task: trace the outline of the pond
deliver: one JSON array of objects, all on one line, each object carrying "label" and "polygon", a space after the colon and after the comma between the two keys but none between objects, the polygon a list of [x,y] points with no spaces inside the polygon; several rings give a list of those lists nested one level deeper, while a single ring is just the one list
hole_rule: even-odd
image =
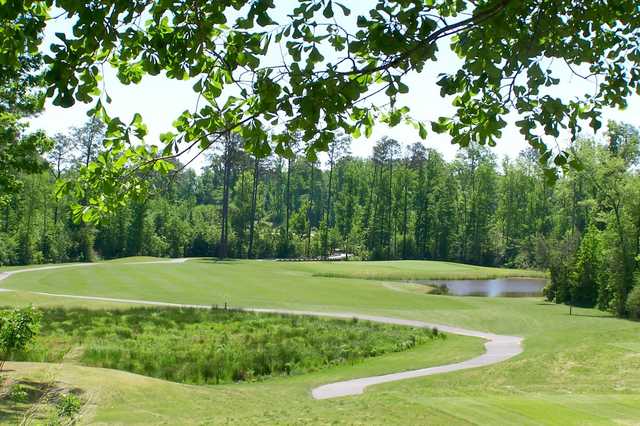
[{"label": "pond", "polygon": [[533,297],[542,295],[542,291],[546,283],[546,279],[536,278],[498,278],[500,279],[478,280],[442,280],[420,281],[419,284],[436,285],[442,285],[446,286],[450,295],[467,296],[502,297]]}]

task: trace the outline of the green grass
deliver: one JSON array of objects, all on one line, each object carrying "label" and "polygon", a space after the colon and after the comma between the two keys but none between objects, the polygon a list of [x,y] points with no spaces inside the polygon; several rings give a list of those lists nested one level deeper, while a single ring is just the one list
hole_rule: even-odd
[{"label": "green grass", "polygon": [[220,309],[183,309],[142,307],[116,310],[100,310],[53,308],[42,308],[43,317],[40,333],[28,351],[14,354],[12,360],[47,362],[77,361],[83,365],[117,369],[178,382],[197,384],[214,384],[243,381],[256,381],[279,375],[296,375],[344,364],[355,364],[364,360],[389,353],[400,352],[429,344],[436,351],[442,334],[427,329],[392,326],[369,322],[246,312]]},{"label": "green grass", "polygon": [[487,279],[513,277],[544,278],[546,275],[543,271],[486,267],[449,262],[427,261],[381,261],[377,262],[325,262],[319,263],[307,262],[296,265],[298,269],[311,272],[315,276],[334,278],[356,278],[363,279],[409,281],[416,280],[461,279]]},{"label": "green grass", "polygon": [[0,272],[8,272],[16,270],[32,269],[36,269],[44,267],[54,266],[73,265],[70,263],[62,263],[58,264],[41,264],[35,265],[13,266],[0,266]]},{"label": "green grass", "polygon": [[[640,323],[616,319],[595,310],[574,309],[575,316],[568,316],[568,307],[549,304],[535,298],[493,298],[438,296],[411,291],[398,291],[398,286],[369,279],[328,278],[318,275],[336,273],[336,268],[369,271],[371,267],[381,276],[397,278],[406,264],[412,275],[419,271],[421,279],[447,268],[452,275],[469,272],[464,265],[410,262],[336,264],[241,261],[213,262],[204,260],[172,265],[111,265],[18,274],[2,282],[2,287],[49,292],[217,305],[227,302],[233,306],[303,309],[331,312],[358,312],[430,321],[525,337],[523,354],[509,361],[489,367],[376,386],[361,396],[314,402],[308,394],[314,386],[336,380],[451,362],[467,358],[481,348],[478,340],[453,336],[444,342],[445,350],[420,353],[420,349],[378,357],[353,366],[340,366],[315,373],[248,384],[192,387],[124,373],[63,364],[20,365],[20,374],[35,375],[50,371],[59,378],[94,393],[100,402],[88,421],[95,422],[250,424],[552,424],[564,425],[637,424],[640,417]],[[107,307],[115,304],[38,296],[23,292],[0,293],[2,304],[57,304]]]},{"label": "green grass", "polygon": [[102,261],[105,263],[134,263],[144,262],[165,261],[172,260],[168,258],[161,258],[149,256],[136,256],[132,257],[120,258]]},{"label": "green grass", "polygon": [[[448,263],[441,265],[437,262],[424,262],[422,270],[418,268],[420,262],[414,261],[400,262],[356,262],[330,263],[310,262],[294,263],[267,261],[222,261],[196,260],[181,264],[154,264],[144,265],[108,264],[102,263],[82,268],[68,268],[18,274],[3,281],[1,287],[42,292],[149,300],[210,305],[227,303],[236,307],[279,307],[297,309],[303,307],[311,309],[367,312],[372,309],[386,309],[396,303],[405,303],[406,295],[394,294],[372,279],[331,279],[319,275],[348,264],[349,270],[376,268],[389,277],[406,263],[414,275],[421,270],[419,277],[428,279],[448,271],[452,276],[459,277],[470,268],[475,272],[477,267]],[[458,297],[439,300],[438,308],[464,308],[468,304]],[[493,268],[486,268],[486,277],[496,276]],[[389,270],[383,268],[388,265]]]},{"label": "green grass", "polygon": [[[130,263],[152,262],[157,261],[166,261],[171,259],[166,258],[162,258],[146,256],[136,256],[132,257],[122,258],[117,259],[107,260],[102,260],[94,263],[99,264],[107,264]],[[0,266],[0,272],[7,272],[17,270],[32,269],[36,269],[44,267],[55,266],[65,266],[74,265],[74,263],[61,263],[53,264],[49,263],[45,264],[10,266]]]}]

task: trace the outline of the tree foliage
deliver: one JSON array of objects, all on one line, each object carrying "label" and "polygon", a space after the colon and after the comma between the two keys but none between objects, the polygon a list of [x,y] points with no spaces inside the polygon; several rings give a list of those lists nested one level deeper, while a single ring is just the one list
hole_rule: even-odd
[{"label": "tree foliage", "polygon": [[[601,128],[600,113],[603,107],[625,107],[631,92],[640,90],[640,51],[638,44],[640,13],[634,0],[576,2],[571,0],[441,0],[426,1],[372,0],[367,13],[352,14],[347,5],[333,0],[302,0],[289,6],[273,0],[239,0],[172,2],[153,0],[83,2],[7,0],[0,14],[0,63],[18,71],[22,53],[38,51],[39,39],[50,18],[50,6],[60,18],[68,19],[70,30],[60,33],[45,57],[47,95],[57,105],[68,107],[79,101],[92,105],[91,114],[107,124],[106,154],[82,175],[81,184],[102,195],[89,200],[88,206],[78,206],[86,220],[95,220],[125,197],[143,190],[145,174],[153,170],[167,172],[173,168],[169,159],[182,155],[190,146],[205,150],[230,131],[241,135],[248,151],[261,158],[273,150],[280,155],[291,156],[292,134],[301,133],[310,160],[328,147],[338,129],[353,136],[370,135],[377,121],[393,126],[405,121],[414,125],[420,138],[426,137],[428,129],[449,135],[459,146],[494,144],[501,137],[509,111],[517,111],[519,131],[537,151],[548,179],[557,179],[557,168],[580,165],[569,151],[553,151],[546,142],[567,128],[575,139],[586,121],[593,129]],[[174,122],[174,128],[152,144],[140,144],[148,132],[139,113],[127,124],[109,114],[109,96],[101,85],[103,64],[115,67],[122,84],[138,84],[145,76],[163,74],[174,80],[192,79],[199,102],[195,108],[183,112]],[[443,41],[461,58],[461,66],[440,78],[441,95],[451,97],[455,111],[450,117],[411,117],[411,112],[396,101],[409,90],[406,80],[409,72],[420,72],[441,59]],[[595,90],[565,100],[554,93],[567,73],[596,82]]]},{"label": "tree foliage", "polygon": [[631,318],[636,320],[640,320],[640,286],[636,285],[636,286],[630,293],[627,300],[626,307],[628,311]]},{"label": "tree foliage", "polygon": [[45,169],[46,163],[41,156],[51,147],[51,142],[42,132],[28,133],[24,119],[32,116],[41,111],[44,99],[44,93],[40,90],[43,83],[39,70],[41,64],[40,57],[31,55],[27,52],[20,52],[15,64],[11,66],[0,61],[0,205],[6,201],[8,195],[21,189],[22,183],[18,177],[21,172],[34,173]]},{"label": "tree foliage", "polygon": [[610,122],[608,128],[606,144],[587,139],[580,140],[574,148],[576,155],[585,166],[585,170],[572,173],[567,179],[566,196],[569,205],[560,214],[564,219],[569,232],[564,236],[562,245],[552,257],[551,274],[551,283],[547,290],[547,298],[560,303],[568,303],[610,310],[621,316],[633,315],[629,308],[628,301],[636,283],[634,277],[638,273],[640,257],[640,218],[637,198],[640,188],[637,171],[634,166],[639,159],[640,132],[631,126]]},{"label": "tree foliage", "polygon": [[32,341],[39,329],[39,325],[41,317],[40,312],[30,307],[26,308],[0,311],[0,357],[0,370],[1,372],[5,361],[13,352],[24,350]]}]

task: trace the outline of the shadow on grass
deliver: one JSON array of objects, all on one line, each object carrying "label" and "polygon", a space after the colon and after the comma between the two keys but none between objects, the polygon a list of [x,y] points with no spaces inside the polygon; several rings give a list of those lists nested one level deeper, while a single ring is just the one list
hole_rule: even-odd
[{"label": "shadow on grass", "polygon": [[611,319],[615,319],[618,318],[609,313],[604,312],[600,314],[594,314],[578,313],[574,313],[568,314],[570,313],[565,313],[566,316],[584,317],[597,318]]},{"label": "shadow on grass", "polygon": [[64,397],[69,394],[80,396],[84,393],[80,388],[66,388],[63,384],[55,382],[42,382],[26,380],[4,380],[0,375],[0,424],[46,424],[38,422],[46,419],[46,412],[48,407],[51,410],[55,408],[56,404]]},{"label": "shadow on grass", "polygon": [[199,259],[192,260],[189,262],[193,263],[216,264],[237,264],[243,259],[235,259],[227,258],[223,259],[215,258],[201,258]]},{"label": "shadow on grass", "polygon": [[[616,319],[621,319],[608,312],[602,311],[597,311],[594,309],[577,306],[573,306],[573,312],[570,312],[570,308],[569,305],[555,303],[553,302],[544,301],[536,303],[536,305],[541,306],[552,306],[561,307],[567,310],[558,314],[564,316],[586,317],[591,318]],[[582,310],[587,310],[591,312],[578,312]]]}]

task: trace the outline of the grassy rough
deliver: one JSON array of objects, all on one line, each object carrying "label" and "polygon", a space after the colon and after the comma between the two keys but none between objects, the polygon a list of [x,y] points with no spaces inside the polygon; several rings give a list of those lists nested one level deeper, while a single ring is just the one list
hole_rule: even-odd
[{"label": "grassy rough", "polygon": [[261,380],[270,376],[302,374],[341,364],[353,364],[368,358],[411,349],[429,343],[438,349],[433,340],[444,335],[427,329],[392,326],[368,322],[256,313],[215,309],[136,308],[122,310],[98,310],[52,308],[43,310],[43,330],[30,351],[13,356],[13,360],[48,362],[76,361],[84,365],[117,369],[178,382],[197,384],[213,384]]}]

